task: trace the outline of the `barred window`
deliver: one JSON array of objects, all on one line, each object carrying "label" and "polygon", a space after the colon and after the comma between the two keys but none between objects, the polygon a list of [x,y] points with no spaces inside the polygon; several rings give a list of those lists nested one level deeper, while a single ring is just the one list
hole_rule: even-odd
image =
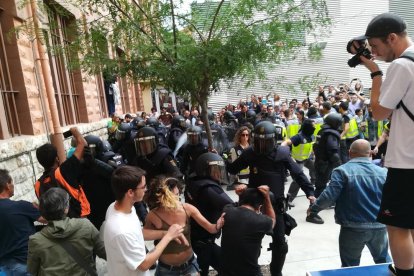
[{"label": "barred window", "polygon": [[22,134],[19,119],[17,98],[20,93],[13,88],[12,80],[10,72],[9,63],[5,41],[7,33],[7,31],[3,29],[2,24],[2,11],[0,8],[0,138],[3,139],[8,138],[12,136],[17,136]]},{"label": "barred window", "polygon": [[83,94],[82,78],[80,71],[71,69],[71,66],[78,61],[77,52],[70,52],[71,36],[75,35],[74,30],[75,18],[70,14],[64,12],[64,9],[54,2],[47,2],[48,9],[49,27],[48,33],[45,33],[46,43],[48,50],[49,59],[59,116],[62,126],[70,125],[88,121],[86,112],[80,113],[81,106],[85,106]]}]

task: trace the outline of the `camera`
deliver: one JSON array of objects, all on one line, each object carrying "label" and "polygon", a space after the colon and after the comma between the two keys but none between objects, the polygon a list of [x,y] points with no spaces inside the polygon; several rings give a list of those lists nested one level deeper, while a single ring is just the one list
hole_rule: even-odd
[{"label": "camera", "polygon": [[365,39],[359,40],[361,39],[354,38],[349,41],[347,45],[347,52],[351,54],[355,54],[352,58],[348,60],[348,65],[351,67],[355,67],[360,64],[361,64],[360,56],[364,56],[365,58],[370,59],[372,58],[370,50],[366,47],[366,41]]}]

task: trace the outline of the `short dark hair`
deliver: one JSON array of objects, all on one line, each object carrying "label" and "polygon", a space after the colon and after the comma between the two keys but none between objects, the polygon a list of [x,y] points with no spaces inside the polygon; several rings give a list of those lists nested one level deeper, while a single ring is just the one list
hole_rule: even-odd
[{"label": "short dark hair", "polygon": [[359,108],[355,110],[355,114],[359,113],[362,109]]},{"label": "short dark hair", "polygon": [[127,113],[124,118],[127,118],[132,119],[132,115],[128,113]]},{"label": "short dark hair", "polygon": [[340,103],[339,106],[341,108],[345,111],[347,111],[349,106],[348,102],[344,102],[344,101]]},{"label": "short dark hair", "polygon": [[70,198],[68,193],[64,189],[56,187],[54,187],[47,190],[40,198],[39,205],[39,209],[41,216],[45,218],[48,221],[61,220],[65,218],[66,214],[65,210],[69,208],[69,202]]},{"label": "short dark hair", "polygon": [[327,110],[331,110],[332,105],[331,104],[330,102],[326,101],[324,103],[323,101],[322,107]]},{"label": "short dark hair", "polygon": [[57,150],[55,146],[49,143],[46,143],[38,148],[36,151],[36,156],[38,161],[44,168],[46,170],[50,169],[54,164],[57,156]]},{"label": "short dark hair", "polygon": [[8,170],[4,169],[0,169],[0,193],[2,193],[5,189],[7,184],[11,183],[12,181],[12,179],[10,175]]},{"label": "short dark hair", "polygon": [[115,197],[115,199],[119,201],[123,199],[128,190],[132,189],[136,189],[139,184],[142,180],[143,176],[145,176],[145,171],[138,167],[134,166],[129,166],[125,165],[127,166],[122,166],[118,168],[112,173],[111,180],[111,184]]},{"label": "short dark hair", "polygon": [[247,188],[239,197],[239,205],[247,205],[251,206],[255,209],[257,209],[262,205],[264,204],[264,199],[265,201],[264,195],[256,188]]},{"label": "short dark hair", "polygon": [[310,107],[309,108],[307,114],[308,117],[312,116],[316,116],[318,115],[318,111],[316,107],[312,106]]}]

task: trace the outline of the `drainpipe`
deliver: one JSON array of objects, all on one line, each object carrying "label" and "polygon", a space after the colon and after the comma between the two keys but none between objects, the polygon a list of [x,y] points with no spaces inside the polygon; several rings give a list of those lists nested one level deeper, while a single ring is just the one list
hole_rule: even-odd
[{"label": "drainpipe", "polygon": [[[48,72],[49,65],[45,47],[41,42],[38,36],[39,32],[41,31],[39,27],[39,23],[36,12],[36,0],[31,0],[30,3],[33,20],[34,25],[35,37],[37,44],[38,55],[42,72],[42,77],[44,84],[45,89],[52,121],[52,133],[50,134],[51,142],[57,149],[58,155],[60,162],[63,162],[66,158],[63,142],[63,138],[62,131],[58,114],[57,106],[53,88],[51,76],[49,70]],[[47,118],[44,119],[47,120]]]}]

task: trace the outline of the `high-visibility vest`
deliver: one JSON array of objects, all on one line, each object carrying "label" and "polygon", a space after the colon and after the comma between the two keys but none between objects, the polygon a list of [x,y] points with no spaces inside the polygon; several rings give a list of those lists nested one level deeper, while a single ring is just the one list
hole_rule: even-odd
[{"label": "high-visibility vest", "polygon": [[349,128],[346,134],[345,133],[345,138],[348,139],[354,138],[354,137],[358,136],[359,132],[357,123],[355,119],[356,118],[351,118],[349,122]]},{"label": "high-visibility vest", "polygon": [[311,143],[300,144],[297,146],[293,146],[292,144],[292,149],[291,153],[293,158],[298,161],[303,161],[309,159],[310,156],[312,152],[313,142],[309,142]]},{"label": "high-visibility vest", "polygon": [[317,123],[316,125],[315,123],[315,127],[314,136],[316,137],[317,134],[321,128],[323,124],[321,123]]},{"label": "high-visibility vest", "polygon": [[[382,134],[384,129],[384,122],[382,121],[377,121],[377,136],[378,138],[381,137]],[[365,121],[366,125],[365,126],[364,136],[367,140],[369,137],[369,124],[368,120]]]},{"label": "high-visibility vest", "polygon": [[289,137],[289,139],[295,135],[298,134],[301,126],[300,124],[291,124],[293,125],[288,125],[286,129],[286,135],[288,139]]}]

